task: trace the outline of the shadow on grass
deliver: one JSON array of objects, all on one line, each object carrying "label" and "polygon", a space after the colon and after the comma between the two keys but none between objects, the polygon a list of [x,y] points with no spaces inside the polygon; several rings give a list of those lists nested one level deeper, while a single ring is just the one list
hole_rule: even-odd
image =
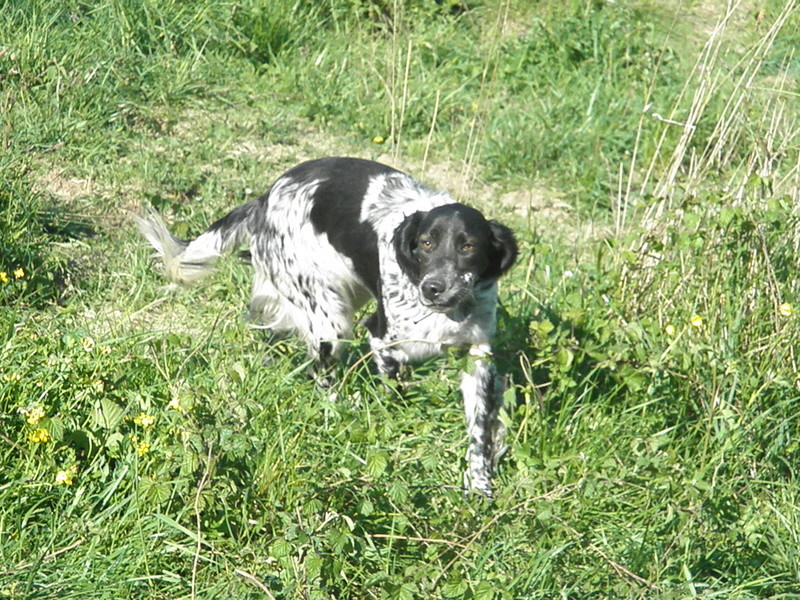
[{"label": "shadow on grass", "polygon": [[[55,245],[92,238],[96,235],[95,225],[86,217],[71,213],[65,208],[53,205],[43,209],[38,208],[33,200],[30,206],[23,203],[6,207],[10,213],[18,213],[18,217],[7,215],[11,225],[0,230],[0,269],[11,282],[0,291],[0,305],[41,307],[52,302],[63,302],[76,282],[84,277],[89,270],[87,261],[62,251]],[[5,204],[0,196],[0,209]]]}]

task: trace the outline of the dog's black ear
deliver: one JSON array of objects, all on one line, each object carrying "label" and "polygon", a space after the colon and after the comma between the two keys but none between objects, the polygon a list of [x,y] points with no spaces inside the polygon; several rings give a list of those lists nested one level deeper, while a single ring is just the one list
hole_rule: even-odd
[{"label": "dog's black ear", "polygon": [[402,223],[398,226],[394,233],[393,242],[395,252],[399,266],[415,285],[419,284],[420,276],[419,263],[416,252],[417,241],[419,230],[419,226],[423,219],[426,213],[418,211],[406,217]]},{"label": "dog's black ear", "polygon": [[494,279],[498,278],[508,270],[516,260],[518,253],[518,247],[514,236],[511,230],[507,227],[495,221],[489,221],[489,225],[491,230],[491,236],[489,254],[489,265],[481,277],[485,279]]}]

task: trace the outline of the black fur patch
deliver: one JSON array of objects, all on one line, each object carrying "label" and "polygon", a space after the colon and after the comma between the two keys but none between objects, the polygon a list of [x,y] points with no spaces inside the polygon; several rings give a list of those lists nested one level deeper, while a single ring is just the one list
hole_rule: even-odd
[{"label": "black fur patch", "polygon": [[494,279],[498,278],[508,270],[514,263],[518,255],[518,247],[514,236],[509,228],[493,220],[488,222],[492,233],[492,245],[489,266],[482,276],[485,279]]},{"label": "black fur patch", "polygon": [[239,225],[248,221],[251,217],[252,210],[256,204],[260,201],[260,199],[252,202],[241,205],[235,208],[229,213],[216,221],[209,227],[207,231],[212,232],[218,232],[224,241],[231,235],[239,230]]},{"label": "black fur patch", "polygon": [[378,298],[380,293],[377,236],[371,225],[360,220],[362,203],[371,179],[379,175],[398,172],[390,167],[370,161],[358,159],[325,158],[305,163],[288,172],[286,176],[305,181],[321,180],[314,195],[310,218],[316,232],[326,234],[329,241],[334,248],[353,262],[355,272],[365,286]]},{"label": "black fur patch", "polygon": [[416,256],[416,246],[419,229],[420,224],[426,214],[422,212],[416,212],[406,218],[396,230],[394,234],[393,243],[398,263],[403,271],[409,278],[414,285],[418,285],[420,280],[420,274],[419,263]]}]

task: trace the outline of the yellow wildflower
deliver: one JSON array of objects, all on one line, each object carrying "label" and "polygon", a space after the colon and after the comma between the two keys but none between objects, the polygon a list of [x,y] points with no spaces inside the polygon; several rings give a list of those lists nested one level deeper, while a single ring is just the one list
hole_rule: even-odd
[{"label": "yellow wildflower", "polygon": [[699,329],[699,328],[703,327],[704,322],[702,317],[698,315],[693,315],[695,316],[692,316],[690,321],[692,326]]},{"label": "yellow wildflower", "polygon": [[793,312],[793,308],[791,304],[787,303],[784,303],[779,306],[779,313],[781,316],[788,317],[792,316]]},{"label": "yellow wildflower", "polygon": [[73,478],[77,472],[77,466],[73,465],[67,469],[57,471],[55,478],[55,483],[59,485],[73,485]]},{"label": "yellow wildflower", "polygon": [[148,453],[149,453],[151,446],[148,442],[143,441],[136,443],[135,448],[138,456],[143,456]]},{"label": "yellow wildflower", "polygon": [[666,325],[665,330],[666,334],[671,337],[675,335],[676,331],[676,330],[674,326],[675,325],[670,324]]},{"label": "yellow wildflower", "polygon": [[6,272],[2,271],[0,271],[0,282],[5,283],[7,283],[9,280],[8,275]]},{"label": "yellow wildflower", "polygon": [[26,418],[26,422],[31,425],[38,425],[39,423],[46,415],[45,411],[43,407],[38,405],[27,411]]},{"label": "yellow wildflower", "polygon": [[181,413],[184,413],[188,410],[182,405],[178,396],[173,396],[168,404],[168,407]]},{"label": "yellow wildflower", "polygon": [[92,338],[87,336],[81,339],[81,343],[85,352],[91,352],[95,346],[95,342]]},{"label": "yellow wildflower", "polygon": [[156,418],[143,412],[134,418],[134,423],[144,428],[147,428],[153,425]]},{"label": "yellow wildflower", "polygon": [[15,279],[20,279],[24,277],[25,273],[23,269],[21,268],[17,268],[17,269],[13,271],[13,276],[14,274]]},{"label": "yellow wildflower", "polygon": [[37,443],[47,443],[50,439],[50,435],[48,430],[43,428],[37,428],[29,434],[28,438],[30,442]]},{"label": "yellow wildflower", "polygon": [[385,141],[384,137],[380,136],[377,136],[372,139],[373,143],[379,144],[383,144]]}]

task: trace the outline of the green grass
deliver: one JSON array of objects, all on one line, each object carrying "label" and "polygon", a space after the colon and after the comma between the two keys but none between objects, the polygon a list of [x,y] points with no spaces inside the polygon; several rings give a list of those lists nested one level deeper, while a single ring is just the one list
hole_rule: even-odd
[{"label": "green grass", "polygon": [[[553,598],[800,598],[798,314],[800,310],[798,193],[797,14],[769,1],[756,16],[741,8],[720,36],[708,37],[720,15],[707,6],[626,2],[475,3],[338,0],[323,2],[6,1],[0,21],[0,598],[388,598],[548,599]],[[515,228],[523,251],[502,289],[497,360],[510,377],[508,453],[502,463],[493,503],[459,490],[466,440],[458,392],[459,356],[442,358],[416,368],[402,393],[380,384],[362,357],[367,346],[361,329],[331,391],[318,390],[306,377],[306,357],[295,341],[273,347],[241,321],[249,286],[249,269],[232,257],[202,286],[169,292],[129,219],[146,201],[165,213],[179,236],[195,235],[229,208],[263,191],[275,176],[301,159],[329,154],[377,157],[437,182]],[[534,204],[510,208],[500,202],[506,193]]]}]

